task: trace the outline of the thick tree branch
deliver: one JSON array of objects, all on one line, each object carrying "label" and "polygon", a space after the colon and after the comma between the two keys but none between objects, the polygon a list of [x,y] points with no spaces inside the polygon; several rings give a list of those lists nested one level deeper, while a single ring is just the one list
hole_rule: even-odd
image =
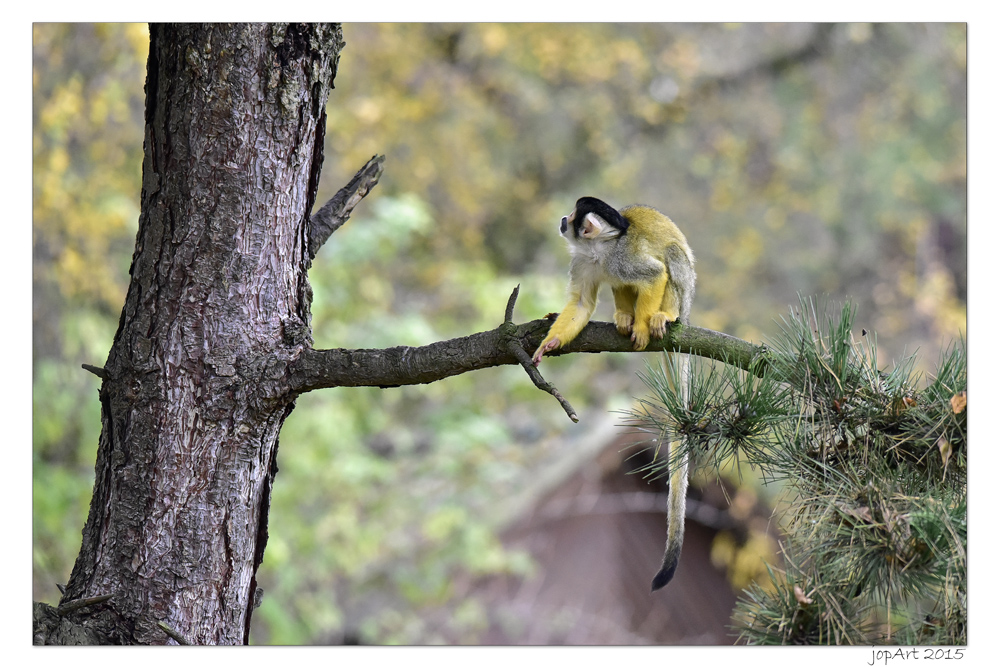
[{"label": "thick tree branch", "polygon": [[[541,319],[518,325],[503,323],[496,329],[418,347],[403,346],[383,349],[353,349],[305,350],[289,367],[289,378],[292,390],[296,393],[337,386],[368,386],[389,387],[429,383],[474,370],[504,365],[521,364],[516,354],[510,350],[509,343],[514,340],[524,350],[535,350],[552,323],[549,319]],[[669,329],[665,339],[651,341],[645,352],[672,350],[727,362],[750,372],[759,373],[765,362],[765,348],[726,334],[692,326],[674,327]],[[547,357],[580,352],[633,352],[631,339],[618,333],[613,322],[590,322],[570,344],[545,356]]]},{"label": "thick tree branch", "polygon": [[385,156],[376,154],[357,173],[348,184],[311,216],[309,223],[309,260],[314,259],[319,250],[331,235],[335,231],[347,221],[356,206],[371,190],[378,182],[383,171]]}]

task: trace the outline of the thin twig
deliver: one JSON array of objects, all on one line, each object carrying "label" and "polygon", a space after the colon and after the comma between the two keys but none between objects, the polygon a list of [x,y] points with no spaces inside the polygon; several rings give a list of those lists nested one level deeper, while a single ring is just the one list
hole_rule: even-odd
[{"label": "thin twig", "polygon": [[157,624],[159,628],[171,638],[181,645],[191,645],[191,642],[180,633],[162,621],[158,621]]},{"label": "thin twig", "polygon": [[347,221],[357,204],[376,186],[383,171],[385,156],[375,155],[361,168],[348,184],[311,216],[309,223],[308,251],[310,260],[314,259],[319,250],[331,235],[335,231]]},{"label": "thin twig", "polygon": [[101,603],[111,599],[112,595],[109,594],[79,599],[62,604],[56,610],[59,615],[63,616],[73,611],[93,605]]},{"label": "thin twig", "polygon": [[545,380],[534,365],[530,357],[516,341],[510,341],[508,344],[508,350],[515,355],[537,388],[551,394],[560,404],[571,420],[575,423],[579,423],[579,418],[575,410],[571,405],[559,392],[553,385]]},{"label": "thin twig", "polygon": [[504,322],[512,322],[513,311],[516,300],[519,294],[519,283],[512,292],[508,300],[505,312],[505,317]]},{"label": "thin twig", "polygon": [[[525,370],[536,387],[551,394],[560,404],[571,420],[575,423],[579,423],[579,418],[575,410],[553,385],[545,380],[533,363],[531,358],[523,348],[519,340],[514,335],[508,335],[506,339],[506,348],[518,361]],[[508,300],[505,312],[505,319],[501,329],[505,327],[515,328],[512,322],[513,311],[515,303],[519,293],[519,285],[514,288]]]},{"label": "thin twig", "polygon": [[81,364],[82,368],[105,380],[109,378],[107,371],[103,367],[99,367],[88,364]]}]

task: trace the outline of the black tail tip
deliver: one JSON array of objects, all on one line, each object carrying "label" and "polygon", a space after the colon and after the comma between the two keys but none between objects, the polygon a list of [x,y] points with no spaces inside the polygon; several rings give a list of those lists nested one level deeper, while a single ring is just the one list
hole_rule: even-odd
[{"label": "black tail tip", "polygon": [[663,568],[657,573],[652,581],[651,588],[651,593],[656,591],[666,586],[672,579],[676,570],[676,563],[668,567]]}]

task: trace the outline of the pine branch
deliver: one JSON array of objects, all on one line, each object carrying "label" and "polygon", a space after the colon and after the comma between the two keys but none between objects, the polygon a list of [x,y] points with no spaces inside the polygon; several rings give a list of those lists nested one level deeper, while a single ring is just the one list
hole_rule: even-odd
[{"label": "pine branch", "polygon": [[[686,452],[696,464],[720,471],[726,464],[747,462],[767,479],[784,481],[782,566],[777,572],[769,566],[770,586],[754,584],[742,594],[736,619],[742,640],[754,644],[965,643],[967,635],[967,359],[963,340],[946,351],[932,381],[922,390],[912,357],[904,358],[889,370],[878,367],[874,332],[861,331],[861,341],[855,338],[854,308],[847,304],[836,313],[805,298],[782,322],[781,334],[768,343],[767,353],[737,364],[691,365],[690,396],[682,401],[675,391],[681,372],[673,361],[650,367],[642,377],[651,392],[627,413],[639,430],[682,436]],[[658,455],[641,470],[650,478],[668,471],[670,462]],[[754,374],[742,374],[735,367],[751,367]],[[698,354],[694,344],[680,348]]]}]

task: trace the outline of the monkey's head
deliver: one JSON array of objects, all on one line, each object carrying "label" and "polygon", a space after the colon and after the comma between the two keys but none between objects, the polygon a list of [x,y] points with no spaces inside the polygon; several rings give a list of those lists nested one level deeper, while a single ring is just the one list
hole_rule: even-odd
[{"label": "monkey's head", "polygon": [[562,217],[560,225],[560,233],[570,241],[581,240],[592,240],[600,238],[613,238],[625,233],[629,225],[628,221],[615,209],[603,201],[593,197],[581,197],[576,203],[574,210],[567,216]]}]

